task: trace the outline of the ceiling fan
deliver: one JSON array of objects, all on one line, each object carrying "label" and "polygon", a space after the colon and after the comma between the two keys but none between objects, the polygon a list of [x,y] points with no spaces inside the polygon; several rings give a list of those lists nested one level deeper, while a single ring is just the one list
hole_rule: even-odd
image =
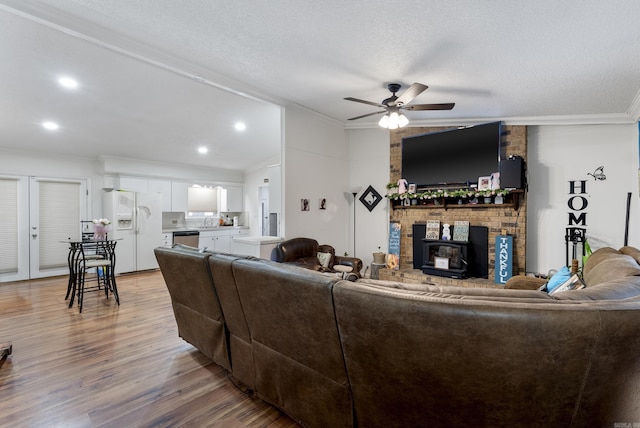
[{"label": "ceiling fan", "polygon": [[387,86],[392,95],[391,97],[384,99],[381,103],[377,103],[350,97],[343,98],[346,100],[384,108],[383,110],[347,119],[350,120],[355,120],[382,113],[386,113],[379,122],[380,126],[391,129],[406,126],[408,123],[408,118],[399,110],[451,110],[456,103],[422,104],[407,105],[416,97],[426,90],[429,87],[420,83],[414,83],[405,91],[399,97],[395,94],[400,90],[401,85],[397,83],[390,83]]}]

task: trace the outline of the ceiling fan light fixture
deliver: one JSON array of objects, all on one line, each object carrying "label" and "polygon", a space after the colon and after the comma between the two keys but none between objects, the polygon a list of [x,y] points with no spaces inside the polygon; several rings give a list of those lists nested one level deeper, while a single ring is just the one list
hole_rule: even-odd
[{"label": "ceiling fan light fixture", "polygon": [[378,123],[378,125],[384,128],[388,128],[389,122],[389,116],[388,114],[384,114]]},{"label": "ceiling fan light fixture", "polygon": [[394,111],[389,114],[388,129],[397,129],[399,126],[399,117],[398,112]]},{"label": "ceiling fan light fixture", "polygon": [[409,122],[408,118],[402,113],[400,113],[396,110],[387,113],[382,117],[378,123],[378,125],[384,128],[391,129],[395,129],[405,127]]},{"label": "ceiling fan light fixture", "polygon": [[398,127],[400,127],[401,128],[407,126],[409,122],[408,118],[403,114],[401,113],[398,118]]}]

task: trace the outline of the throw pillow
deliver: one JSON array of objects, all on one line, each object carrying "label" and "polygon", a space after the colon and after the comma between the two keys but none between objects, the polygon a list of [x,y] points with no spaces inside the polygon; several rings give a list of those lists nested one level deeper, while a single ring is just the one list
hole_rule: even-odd
[{"label": "throw pillow", "polygon": [[554,291],[557,287],[566,282],[571,276],[571,272],[567,266],[564,266],[556,272],[549,280],[546,285],[546,291],[550,293]]},{"label": "throw pillow", "polygon": [[318,252],[317,255],[318,260],[321,266],[325,268],[328,268],[331,260],[331,253],[326,253]]}]

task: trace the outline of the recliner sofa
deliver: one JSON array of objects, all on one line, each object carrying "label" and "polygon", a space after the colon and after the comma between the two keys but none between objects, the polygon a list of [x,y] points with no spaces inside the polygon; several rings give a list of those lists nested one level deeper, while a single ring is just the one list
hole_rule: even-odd
[{"label": "recliner sofa", "polygon": [[[251,385],[259,397],[276,406],[306,427],[396,427],[419,426],[439,427],[476,426],[492,427],[607,426],[640,420],[640,265],[630,256],[610,248],[595,251],[585,266],[585,275],[591,279],[586,289],[549,294],[535,290],[451,287],[362,279],[353,282],[342,280],[336,275],[258,259],[207,252],[213,287],[219,300],[224,326],[230,338],[227,344],[232,375]],[[181,269],[174,265],[184,262],[181,250],[156,248],[161,271]],[[187,336],[184,326],[179,331],[188,340],[204,332],[198,328]],[[192,287],[187,275],[181,287]]]}]

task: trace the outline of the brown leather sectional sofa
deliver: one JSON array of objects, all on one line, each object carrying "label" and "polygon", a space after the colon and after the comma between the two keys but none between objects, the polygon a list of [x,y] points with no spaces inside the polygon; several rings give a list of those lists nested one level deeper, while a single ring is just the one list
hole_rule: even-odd
[{"label": "brown leather sectional sofa", "polygon": [[[180,335],[229,371],[238,380],[254,390],[259,397],[283,410],[303,425],[313,427],[436,427],[477,426],[492,427],[607,426],[640,421],[640,267],[631,254],[639,254],[636,249],[602,249],[594,252],[584,269],[588,288],[551,295],[536,290],[488,289],[418,285],[363,279],[353,282],[340,280],[337,276],[264,260],[214,253],[200,253],[183,249],[156,248],[156,256],[171,295]],[[211,279],[208,287],[203,286],[206,275]]]}]

